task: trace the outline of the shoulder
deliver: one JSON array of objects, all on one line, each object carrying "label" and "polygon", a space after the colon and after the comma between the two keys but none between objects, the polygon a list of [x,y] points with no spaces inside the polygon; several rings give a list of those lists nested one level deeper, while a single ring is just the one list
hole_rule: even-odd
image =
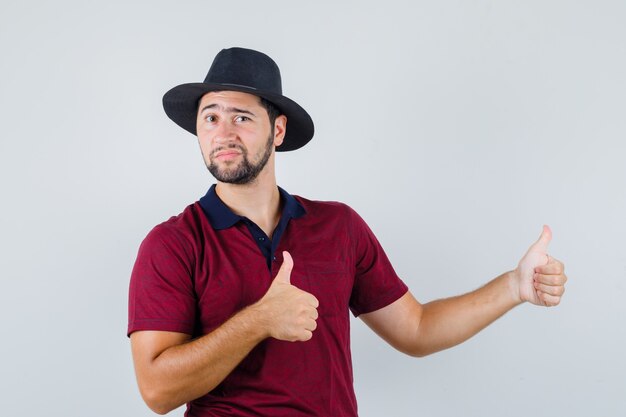
[{"label": "shoulder", "polygon": [[336,201],[326,201],[312,200],[296,195],[294,195],[297,201],[303,206],[307,213],[316,216],[352,216],[355,211],[350,206],[345,203]]},{"label": "shoulder", "polygon": [[311,227],[316,227],[321,224],[327,229],[337,233],[342,230],[353,239],[358,239],[365,232],[369,230],[368,226],[363,219],[352,207],[345,203],[336,201],[320,201],[307,199],[300,196],[294,196],[302,205],[306,212],[304,224]]},{"label": "shoulder", "polygon": [[172,216],[168,219],[158,224],[151,229],[143,241],[142,246],[164,246],[180,248],[186,251],[192,251],[195,246],[196,238],[199,232],[200,224],[202,221],[201,214],[201,210],[195,202],[185,208],[182,212],[177,215]]},{"label": "shoulder", "polygon": [[336,218],[346,222],[350,228],[359,227],[365,224],[365,222],[358,212],[346,203],[335,201],[322,201],[306,199],[300,196],[294,195],[294,196],[302,205],[305,208],[306,212],[316,218],[322,217],[331,218]]}]

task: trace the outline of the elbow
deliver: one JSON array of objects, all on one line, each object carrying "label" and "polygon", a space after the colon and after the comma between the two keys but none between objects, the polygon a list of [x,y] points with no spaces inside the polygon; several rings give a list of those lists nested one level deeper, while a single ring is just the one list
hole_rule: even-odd
[{"label": "elbow", "polygon": [[423,331],[421,333],[422,328],[418,326],[415,330],[411,338],[407,340],[405,344],[398,349],[409,356],[417,358],[422,358],[430,355],[438,351],[434,345],[429,342]]},{"label": "elbow", "polygon": [[411,335],[403,352],[411,357],[422,358],[430,355],[439,351],[436,345],[432,343],[432,338],[428,336],[430,335],[425,325],[424,314],[422,313]]},{"label": "elbow", "polygon": [[167,397],[164,393],[157,389],[151,388],[145,388],[140,390],[142,398],[148,407],[155,413],[160,415],[164,415],[175,409],[182,404],[175,404],[170,400]]},{"label": "elbow", "polygon": [[[160,415],[164,415],[192,400],[200,395],[194,396],[190,396],[188,390],[174,390],[173,387],[164,387],[157,384],[151,384],[148,386],[140,386],[140,392],[143,399],[147,406],[154,412]],[[209,391],[215,388],[214,387],[210,387]]]},{"label": "elbow", "polygon": [[420,335],[418,326],[414,331],[411,338],[407,339],[404,344],[400,346],[396,346],[396,349],[409,356],[416,358],[422,358],[428,355],[433,352],[428,351],[427,346],[423,343],[423,339]]},{"label": "elbow", "polygon": [[153,405],[148,404],[149,408],[155,413],[159,415],[164,415],[176,408],[174,408],[168,407],[163,405],[155,404],[151,404]]},{"label": "elbow", "polygon": [[405,349],[401,351],[409,356],[416,358],[423,358],[435,352],[433,352],[429,351],[420,346],[414,346],[409,349]]},{"label": "elbow", "polygon": [[166,407],[152,406],[149,405],[149,408],[155,413],[159,415],[164,415],[168,413],[173,410]]},{"label": "elbow", "polygon": [[412,357],[421,358],[425,357],[449,348],[452,345],[439,344],[425,343],[416,343],[411,346],[407,348],[402,350],[402,352]]},{"label": "elbow", "polygon": [[428,355],[428,353],[425,353],[420,351],[416,351],[414,352],[406,352],[406,354],[414,358],[422,358]]}]

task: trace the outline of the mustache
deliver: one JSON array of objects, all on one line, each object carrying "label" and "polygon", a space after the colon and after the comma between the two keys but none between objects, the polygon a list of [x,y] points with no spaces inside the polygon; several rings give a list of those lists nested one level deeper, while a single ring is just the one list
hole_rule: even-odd
[{"label": "mustache", "polygon": [[246,149],[241,145],[236,143],[232,143],[225,146],[220,146],[212,150],[210,154],[210,157],[214,157],[216,153],[226,149],[236,149],[240,150],[245,156],[247,153]]}]

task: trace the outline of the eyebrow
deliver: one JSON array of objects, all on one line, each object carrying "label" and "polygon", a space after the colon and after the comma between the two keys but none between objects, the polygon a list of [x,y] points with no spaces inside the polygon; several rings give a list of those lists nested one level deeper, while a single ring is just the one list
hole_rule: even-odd
[{"label": "eyebrow", "polygon": [[224,111],[228,113],[241,113],[250,115],[254,117],[256,117],[256,115],[250,111],[245,109],[242,109],[234,107],[229,107],[225,108],[218,104],[213,103],[205,106],[200,110],[200,114],[202,114],[205,110],[212,109],[216,109]]}]

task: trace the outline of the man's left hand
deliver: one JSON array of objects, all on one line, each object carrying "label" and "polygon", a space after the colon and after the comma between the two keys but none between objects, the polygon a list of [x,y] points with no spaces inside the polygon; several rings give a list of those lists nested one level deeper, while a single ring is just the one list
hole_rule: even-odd
[{"label": "man's left hand", "polygon": [[552,236],[552,232],[548,226],[544,226],[540,238],[529,249],[513,272],[516,290],[519,292],[519,299],[523,302],[527,301],[533,304],[543,306],[554,306],[558,305],[565,290],[564,285],[568,278],[564,273],[564,267],[563,263],[552,257],[547,252],[547,248]]}]

